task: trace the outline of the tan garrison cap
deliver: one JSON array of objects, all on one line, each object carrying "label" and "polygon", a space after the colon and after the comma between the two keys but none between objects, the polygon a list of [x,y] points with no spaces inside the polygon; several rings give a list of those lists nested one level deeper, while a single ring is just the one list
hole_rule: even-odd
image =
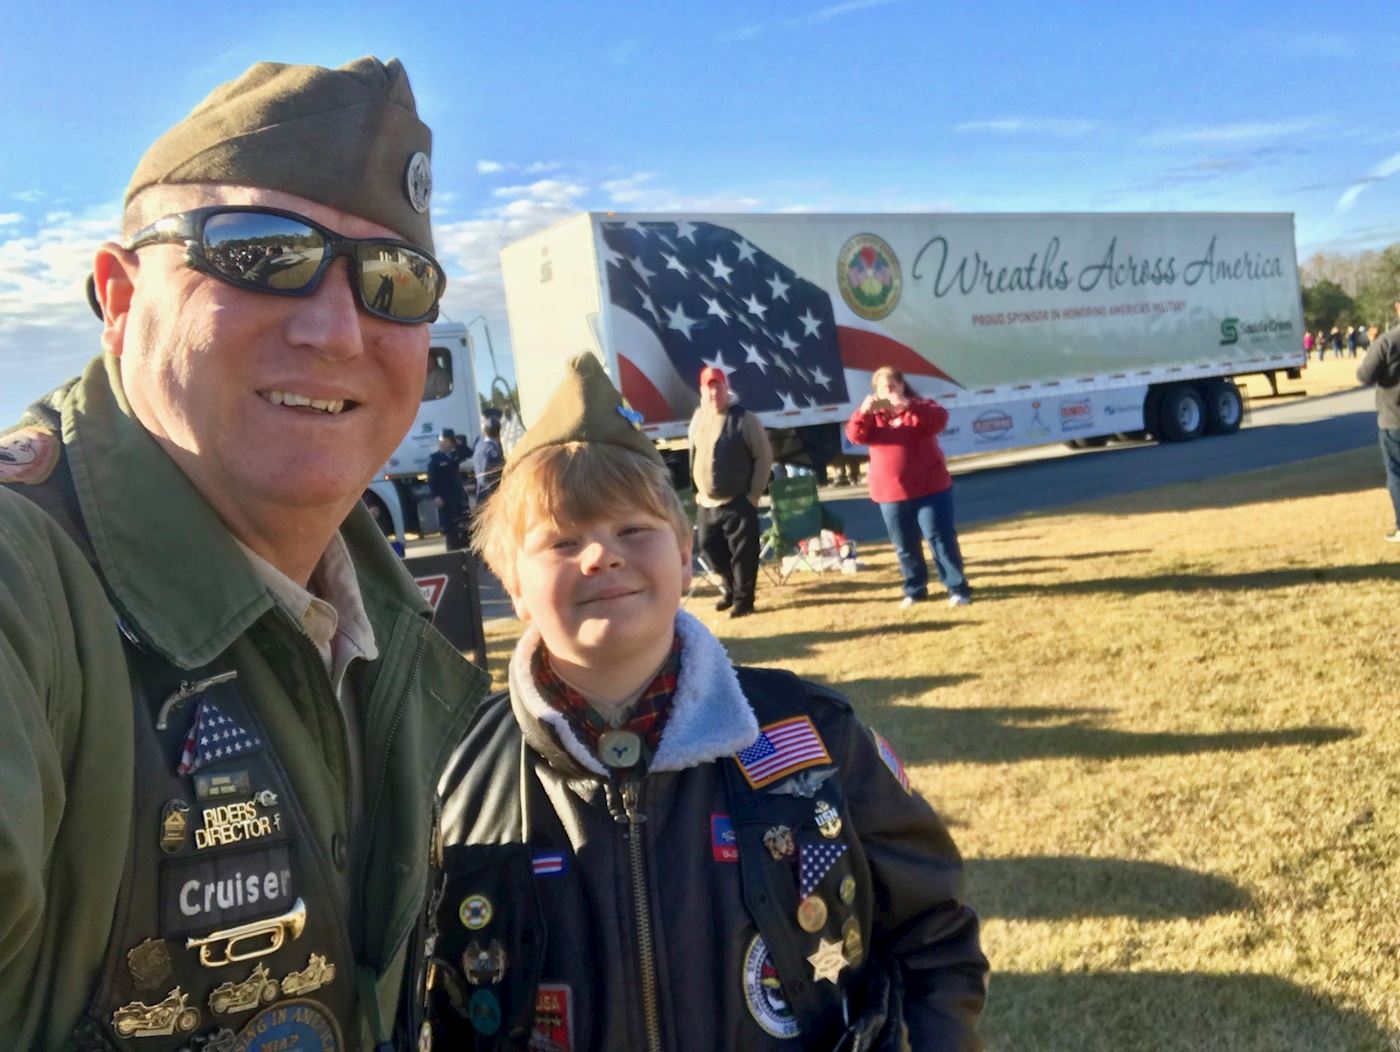
[{"label": "tan garrison cap", "polygon": [[419,119],[407,75],[397,58],[385,63],[367,56],[335,70],[314,66],[259,62],[236,79],[217,88],[186,117],[157,140],[142,157],[126,191],[127,203],[144,188],[159,184],[214,183],[282,190],[380,223],[416,245],[432,250],[429,214],[431,131]]},{"label": "tan garrison cap", "polygon": [[598,358],[589,352],[573,357],[568,363],[565,376],[540,414],[537,423],[528,429],[513,448],[506,466],[506,471],[530,454],[544,447],[575,442],[587,443],[596,442],[622,446],[661,464],[662,460],[654,445],[640,429],[641,415],[623,405],[621,397],[608,378]]}]

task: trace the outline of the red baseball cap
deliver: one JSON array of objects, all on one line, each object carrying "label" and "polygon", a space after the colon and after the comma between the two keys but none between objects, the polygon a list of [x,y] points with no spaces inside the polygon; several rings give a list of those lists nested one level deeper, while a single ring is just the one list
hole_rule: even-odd
[{"label": "red baseball cap", "polygon": [[701,369],[699,383],[701,387],[706,387],[712,383],[719,382],[727,385],[727,377],[725,373],[721,368],[714,366],[707,366]]}]

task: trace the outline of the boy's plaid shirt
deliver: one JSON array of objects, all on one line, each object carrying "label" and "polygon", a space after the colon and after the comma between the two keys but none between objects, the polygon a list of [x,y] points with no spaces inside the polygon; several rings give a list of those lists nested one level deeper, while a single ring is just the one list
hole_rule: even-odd
[{"label": "boy's plaid shirt", "polygon": [[661,669],[630,708],[626,722],[615,727],[593,708],[579,692],[567,684],[554,670],[543,644],[538,648],[532,662],[532,675],[545,701],[563,714],[588,748],[596,755],[602,734],[611,729],[628,730],[637,734],[642,741],[644,758],[649,761],[656,748],[671,708],[671,701],[677,685],[683,644],[677,634],[671,650]]}]

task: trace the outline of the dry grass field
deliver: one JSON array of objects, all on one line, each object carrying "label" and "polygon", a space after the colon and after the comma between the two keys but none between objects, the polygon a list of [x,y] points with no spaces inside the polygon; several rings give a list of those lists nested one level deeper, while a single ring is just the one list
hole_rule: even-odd
[{"label": "dry grass field", "polygon": [[[1305,368],[1299,380],[1289,380],[1281,376],[1278,380],[1280,395],[1297,397],[1305,394],[1310,397],[1321,396],[1356,387],[1355,370],[1361,359],[1345,357],[1337,360],[1330,355],[1323,361],[1311,360]],[[1267,381],[1262,377],[1253,376],[1242,379],[1240,385],[1247,393],[1256,407],[1263,407],[1273,401]]]},{"label": "dry grass field", "polygon": [[[780,664],[840,688],[899,749],[917,786],[947,818],[968,860],[968,897],[981,914],[994,977],[982,1031],[992,1050],[1252,1050],[1275,1052],[1400,1049],[1400,662],[1395,613],[1400,607],[1400,546],[1383,543],[1389,513],[1376,452],[1368,448],[1303,464],[980,526],[962,537],[977,602],[958,611],[936,602],[900,611],[893,557],[887,545],[862,549],[865,573],[760,585],[760,614],[735,623],[710,610],[712,594],[701,590],[689,604],[743,663]],[[499,680],[516,626],[504,621],[491,627],[494,669]]]}]

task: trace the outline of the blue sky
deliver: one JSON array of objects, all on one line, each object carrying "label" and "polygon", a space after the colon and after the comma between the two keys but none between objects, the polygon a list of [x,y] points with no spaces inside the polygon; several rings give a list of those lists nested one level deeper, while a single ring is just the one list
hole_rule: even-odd
[{"label": "blue sky", "polygon": [[1393,100],[1400,66],[1400,31],[1391,1],[1158,4],[936,3],[918,0],[650,5],[599,0],[589,3],[194,4],[138,1],[117,5],[32,5],[0,68],[7,149],[0,151],[0,426],[97,352],[97,329],[80,289],[95,245],[116,231],[122,190],[144,147],[215,87],[259,59],[338,65],[367,53],[403,59],[434,137],[434,235],[451,281],[445,309],[460,321],[485,312],[501,359],[510,347],[496,254],[508,242],[582,209],[724,211],[1003,211],[1206,210],[1295,212],[1299,254],[1380,247],[1400,239],[1400,129]]}]

